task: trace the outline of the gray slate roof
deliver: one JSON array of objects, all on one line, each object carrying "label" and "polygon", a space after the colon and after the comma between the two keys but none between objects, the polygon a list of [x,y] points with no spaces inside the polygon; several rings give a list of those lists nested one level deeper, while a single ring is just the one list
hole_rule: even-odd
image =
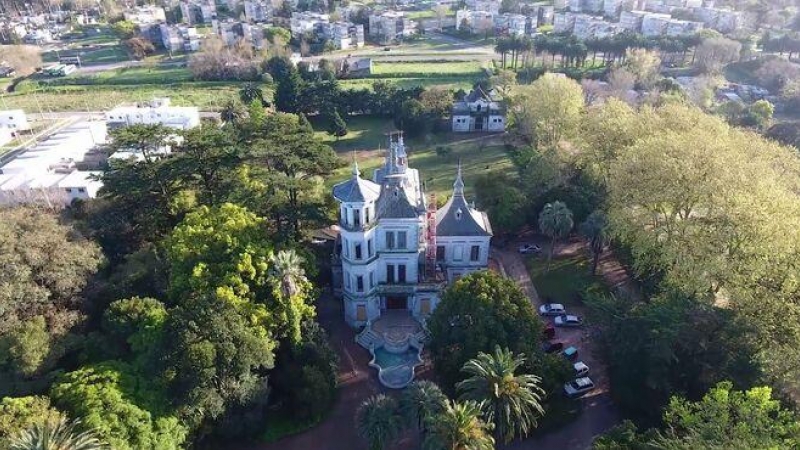
[{"label": "gray slate roof", "polygon": [[462,194],[455,193],[442,208],[437,211],[436,218],[436,234],[442,236],[492,236],[493,233],[486,214],[471,208]]},{"label": "gray slate roof", "polygon": [[371,181],[360,178],[356,168],[351,178],[344,182],[337,184],[333,187],[333,194],[336,199],[342,202],[370,202],[375,200],[379,197],[380,191],[380,186]]},{"label": "gray slate roof", "polygon": [[377,202],[376,212],[378,219],[403,219],[418,218],[422,212],[412,205],[402,183],[404,175],[384,175],[380,195]]}]

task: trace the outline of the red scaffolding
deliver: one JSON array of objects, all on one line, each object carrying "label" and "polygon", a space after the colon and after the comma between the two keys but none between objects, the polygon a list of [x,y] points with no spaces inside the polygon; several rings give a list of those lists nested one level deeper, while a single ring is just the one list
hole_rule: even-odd
[{"label": "red scaffolding", "polygon": [[426,217],[427,221],[426,236],[427,240],[426,257],[426,273],[429,279],[435,279],[436,275],[436,259],[437,255],[436,234],[436,217],[437,207],[435,194],[430,194],[429,200],[427,206],[427,210]]}]

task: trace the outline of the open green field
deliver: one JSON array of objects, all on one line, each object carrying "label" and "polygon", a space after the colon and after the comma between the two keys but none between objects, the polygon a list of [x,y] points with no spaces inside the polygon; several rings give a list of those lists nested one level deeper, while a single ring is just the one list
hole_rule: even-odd
[{"label": "open green field", "polygon": [[444,78],[424,77],[413,77],[409,78],[393,78],[389,79],[375,78],[366,79],[340,80],[340,86],[346,89],[360,89],[364,88],[371,89],[373,82],[380,80],[384,80],[395,86],[402,88],[407,88],[419,86],[427,88],[434,86],[442,87],[455,90],[462,89],[468,90],[482,77],[448,77]]},{"label": "open green field", "polygon": [[387,77],[394,75],[399,75],[404,77],[423,76],[429,76],[433,77],[438,76],[452,75],[463,76],[481,76],[483,72],[481,63],[474,61],[459,61],[433,62],[421,61],[419,62],[375,62],[373,65],[373,76],[378,78]]},{"label": "open green field", "polygon": [[129,85],[186,83],[192,81],[193,75],[188,69],[177,66],[166,66],[154,67],[138,66],[104,71],[90,74],[73,74],[66,77],[45,79],[38,81],[32,79],[22,83],[21,89],[25,90],[24,84],[39,84],[47,86],[92,85]]},{"label": "open green field", "polygon": [[588,288],[594,288],[605,289],[601,279],[590,274],[591,262],[588,256],[581,252],[567,256],[554,257],[548,272],[547,270],[546,247],[541,254],[528,257],[526,262],[531,278],[540,298],[567,305],[582,305],[582,293]]},{"label": "open green field", "polygon": [[80,56],[82,65],[105,64],[130,60],[127,53],[120,45],[104,45],[85,49],[81,47],[77,47],[57,52],[53,51],[46,52],[42,54],[43,62],[47,63],[58,62],[58,56]]},{"label": "open green field", "polygon": [[162,85],[157,84],[122,86],[73,86],[53,87],[25,94],[11,94],[4,96],[5,103],[9,109],[21,108],[31,113],[46,112],[81,111],[100,111],[111,108],[123,102],[136,102],[149,100],[155,97],[169,97],[176,106],[198,106],[202,110],[218,110],[224,101],[232,96],[238,96],[239,84],[185,83],[186,84]]},{"label": "open green field", "polygon": [[[461,160],[468,195],[472,194],[472,183],[478,175],[493,169],[514,171],[512,164],[499,138],[495,136],[455,135],[451,133],[441,133],[420,138],[406,139],[406,144],[410,166],[420,170],[422,180],[428,193],[436,193],[438,198],[442,200],[450,195],[458,161]],[[324,132],[324,122],[312,121],[319,137],[333,146],[347,164],[338,170],[326,183],[330,186],[343,180],[350,176],[351,162],[355,156],[364,177],[371,178],[373,170],[383,164],[385,155],[380,149],[387,149],[387,139],[385,133],[395,129],[391,119],[356,117],[347,120],[349,133],[338,141]],[[445,156],[436,153],[436,147],[444,147],[450,150]]]}]

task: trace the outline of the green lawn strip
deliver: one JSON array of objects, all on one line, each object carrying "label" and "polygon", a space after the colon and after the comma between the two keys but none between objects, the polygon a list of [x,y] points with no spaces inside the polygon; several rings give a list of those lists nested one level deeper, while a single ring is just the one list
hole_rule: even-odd
[{"label": "green lawn strip", "polygon": [[472,61],[420,61],[418,62],[374,62],[373,67],[372,77],[380,77],[394,75],[402,77],[428,76],[441,77],[446,75],[465,76],[479,76],[484,72],[480,62]]},{"label": "green lawn strip", "polygon": [[348,129],[348,134],[337,139],[326,132],[328,124],[322,117],[317,116],[310,119],[318,137],[330,145],[339,153],[346,153],[352,151],[373,150],[380,146],[385,148],[386,142],[386,133],[395,129],[392,119],[372,116],[363,116],[345,117]]},{"label": "green lawn strip", "polygon": [[477,76],[447,77],[443,78],[434,76],[426,77],[398,78],[379,78],[361,79],[341,80],[340,85],[346,89],[371,89],[373,83],[380,80],[384,80],[397,87],[402,88],[407,88],[419,86],[426,88],[436,86],[447,88],[455,90],[462,89],[469,90],[476,82],[481,80],[482,76]]},{"label": "green lawn strip", "polygon": [[43,61],[47,63],[57,62],[59,56],[80,56],[82,65],[103,64],[125,61],[130,59],[124,49],[119,45],[107,45],[99,48],[89,49],[79,47],[63,50],[58,52],[54,51],[46,52],[42,54]]},{"label": "green lawn strip", "polygon": [[587,289],[592,288],[605,289],[601,279],[589,273],[591,262],[587,255],[580,254],[563,257],[554,257],[549,271],[546,271],[546,256],[544,252],[539,255],[527,257],[527,266],[537,292],[542,300],[550,299],[554,302],[569,305],[582,305],[582,293]]}]

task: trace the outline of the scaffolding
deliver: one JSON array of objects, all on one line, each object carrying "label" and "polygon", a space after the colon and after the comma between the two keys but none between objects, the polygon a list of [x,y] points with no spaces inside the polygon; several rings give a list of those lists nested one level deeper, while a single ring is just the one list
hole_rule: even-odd
[{"label": "scaffolding", "polygon": [[436,260],[437,256],[436,233],[436,218],[437,206],[435,193],[431,193],[429,198],[426,215],[427,224],[426,231],[427,244],[426,251],[426,274],[428,279],[432,280],[436,278]]}]

